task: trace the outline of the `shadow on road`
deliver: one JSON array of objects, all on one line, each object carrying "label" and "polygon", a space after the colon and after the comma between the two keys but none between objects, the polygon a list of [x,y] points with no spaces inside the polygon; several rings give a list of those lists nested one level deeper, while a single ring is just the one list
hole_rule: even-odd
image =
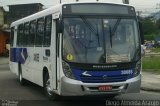
[{"label": "shadow on road", "polygon": [[[23,100],[17,101],[20,103],[18,103],[19,105],[17,106],[87,106],[85,105],[90,106],[107,106],[105,105],[106,101],[107,99],[108,101],[107,97],[101,96],[80,96],[78,97],[62,97],[58,98],[58,100],[53,101],[49,100],[46,98],[47,99],[41,100]],[[35,91],[40,94],[44,96],[44,99],[45,97],[45,95],[43,93],[43,88],[38,86],[37,85],[32,83],[28,81],[27,82],[24,87],[28,87],[26,88],[30,89],[35,92]],[[18,80],[17,81],[18,83]]]},{"label": "shadow on road", "polygon": [[[49,100],[46,97],[46,100],[20,100],[19,103],[20,106],[87,106],[85,105],[90,106],[107,106],[105,105],[107,98],[103,96],[80,96],[78,97],[59,97],[58,100],[53,101]],[[43,88],[36,85],[32,83],[27,81],[26,85],[24,86],[26,87],[33,90],[34,92],[35,90],[41,94],[45,97],[45,95],[43,93]]]},{"label": "shadow on road", "polygon": [[99,100],[101,99],[97,100],[95,98],[95,100],[90,98],[86,99],[85,99],[82,97],[74,97],[74,99],[69,97],[69,100],[67,97],[67,99],[63,97],[63,99],[54,101],[44,100],[39,100],[31,101],[33,100],[29,101],[23,101],[23,100],[19,102],[19,105],[22,106],[105,106],[105,104],[106,100]]}]

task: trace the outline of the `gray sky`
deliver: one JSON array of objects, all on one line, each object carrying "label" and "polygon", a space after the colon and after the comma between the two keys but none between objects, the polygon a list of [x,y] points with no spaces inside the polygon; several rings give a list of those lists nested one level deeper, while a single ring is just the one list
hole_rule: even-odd
[{"label": "gray sky", "polygon": [[160,0],[130,0],[130,4],[134,5],[136,8],[155,8],[158,6],[155,4],[160,4]]},{"label": "gray sky", "polygon": [[[14,4],[18,4],[31,3],[35,2],[39,3],[40,2],[48,7],[52,5],[55,0],[4,0],[0,0],[0,6],[4,6]],[[130,4],[136,7],[136,9],[140,9],[144,8],[142,9],[153,8],[151,9],[155,8],[154,9],[158,6],[155,5],[158,3],[160,3],[160,0],[130,0]],[[101,0],[104,1],[108,1],[106,0]],[[117,0],[113,0],[115,1]],[[56,0],[57,1],[59,0]]]}]

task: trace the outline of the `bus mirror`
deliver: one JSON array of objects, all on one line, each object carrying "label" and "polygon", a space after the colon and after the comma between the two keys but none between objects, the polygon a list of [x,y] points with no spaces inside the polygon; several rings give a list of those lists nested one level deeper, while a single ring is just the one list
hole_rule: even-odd
[{"label": "bus mirror", "polygon": [[63,25],[62,20],[57,20],[57,31],[58,33],[62,33],[63,31]]},{"label": "bus mirror", "polygon": [[140,32],[141,44],[144,44],[144,34],[142,24],[143,23],[139,22],[139,28]]}]

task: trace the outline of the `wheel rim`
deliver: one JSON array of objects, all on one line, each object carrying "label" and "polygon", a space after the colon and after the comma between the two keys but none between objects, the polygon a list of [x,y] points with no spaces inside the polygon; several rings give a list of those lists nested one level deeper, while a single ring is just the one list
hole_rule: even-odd
[{"label": "wheel rim", "polygon": [[20,83],[22,80],[22,76],[21,71],[19,77]]},{"label": "wheel rim", "polygon": [[50,79],[48,79],[46,83],[46,89],[48,94],[51,95],[52,95],[52,92],[50,83]]}]

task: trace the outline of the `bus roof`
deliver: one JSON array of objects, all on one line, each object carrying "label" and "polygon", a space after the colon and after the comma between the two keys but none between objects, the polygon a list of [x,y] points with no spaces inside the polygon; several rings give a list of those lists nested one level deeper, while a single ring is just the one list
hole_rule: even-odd
[{"label": "bus roof", "polygon": [[62,7],[61,9],[62,5],[67,4],[76,4],[91,3],[96,3],[94,4],[100,3],[113,4],[120,5],[129,6],[131,5],[121,3],[117,3],[107,2],[72,2],[70,3],[65,3],[59,4],[55,6],[53,6],[49,8],[36,13],[23,18],[13,22],[11,25],[11,27],[16,26],[14,25],[19,25],[19,24],[34,20],[43,16],[46,16],[51,14],[58,13],[60,14],[62,11]]},{"label": "bus roof", "polygon": [[58,5],[57,5],[49,8],[36,13],[23,18],[13,22],[11,25],[11,27],[19,24],[34,20],[43,16],[44,16],[55,13],[61,12],[61,7],[60,9],[61,5],[62,4]]}]

